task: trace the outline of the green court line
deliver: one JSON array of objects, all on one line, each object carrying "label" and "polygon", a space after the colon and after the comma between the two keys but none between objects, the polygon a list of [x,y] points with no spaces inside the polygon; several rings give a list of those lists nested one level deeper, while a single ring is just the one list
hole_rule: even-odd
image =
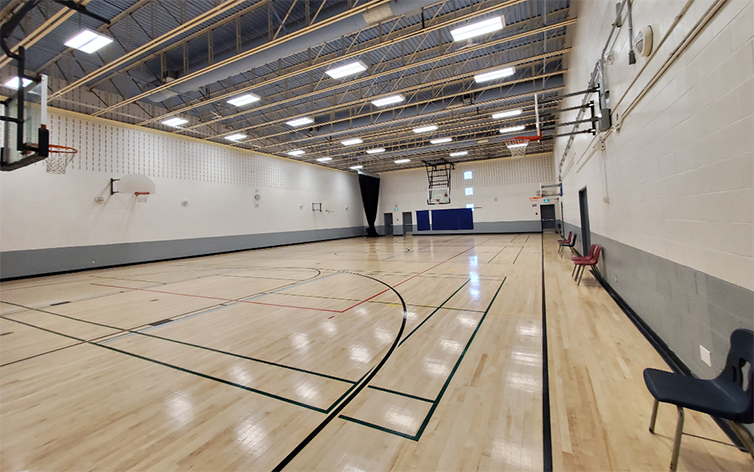
[{"label": "green court line", "polygon": [[437,308],[429,315],[413,330],[399,343],[399,347],[415,332],[428,320],[443,307],[443,305],[456,295],[465,285],[469,283],[471,279],[469,279],[463,284],[449,297]]},{"label": "green court line", "polygon": [[339,418],[352,422],[375,429],[384,432],[398,436],[415,441],[417,440],[414,436],[371,423],[347,416],[343,415],[339,415]]},{"label": "green court line", "polygon": [[393,390],[375,386],[369,385],[368,388],[389,393],[417,400],[426,402],[431,403],[434,401],[429,399]]},{"label": "green court line", "polygon": [[371,367],[367,372],[352,385],[337,399],[336,399],[334,403],[330,405],[326,411],[328,413],[336,406],[355,388],[356,388],[359,383],[372,371]]},{"label": "green court line", "polygon": [[[97,346],[111,351],[116,352],[149,362],[203,378],[234,387],[291,404],[322,413],[326,413],[328,410],[313,406],[274,394],[209,375],[143,356],[109,346],[89,341],[54,331],[24,322],[7,318],[0,316],[1,318],[54,334],[79,341],[93,346]],[[336,401],[333,405],[338,404]]]},{"label": "green court line", "polygon": [[508,246],[503,246],[503,248],[497,253],[493,257],[488,263],[492,263],[493,260]]},{"label": "green court line", "polygon": [[[461,354],[435,400],[431,401],[432,405],[416,434],[412,436],[371,423],[342,415],[340,417],[346,420],[387,433],[392,434],[415,441],[419,440],[434,413],[450,383],[481,326],[504,284],[507,279],[507,276],[501,283],[491,301],[480,320]],[[393,391],[389,392],[408,397],[409,395],[401,392]],[[370,386],[370,388],[387,391],[388,390],[375,387]],[[420,397],[410,397],[421,399]]]}]

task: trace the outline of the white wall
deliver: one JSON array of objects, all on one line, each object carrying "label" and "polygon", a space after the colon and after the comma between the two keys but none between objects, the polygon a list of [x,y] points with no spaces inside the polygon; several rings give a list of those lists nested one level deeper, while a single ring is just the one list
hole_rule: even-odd
[{"label": "white wall", "polygon": [[[623,114],[713,1],[695,0],[663,45],[650,59],[637,56],[637,64],[628,66],[628,34],[626,21],[612,47],[616,60],[606,68],[612,108],[623,120],[620,131],[607,134],[605,152],[592,150],[597,139],[585,134],[576,138],[563,167],[565,221],[579,225],[578,190],[587,185],[592,232],[703,272],[750,290],[754,289],[754,119],[754,55],[752,37],[754,30],[754,8],[750,0],[728,0],[719,12],[628,116]],[[608,36],[615,14],[615,2],[578,2],[579,21],[572,32],[573,51],[566,80],[566,92],[584,89]],[[656,48],[687,1],[667,0],[634,0],[633,21],[635,29],[651,24]],[[566,140],[561,138],[556,144],[555,159],[560,162]],[[563,106],[575,106],[579,97],[567,100]],[[561,117],[566,122],[575,117],[573,113]]]},{"label": "white wall", "polygon": [[[540,221],[539,207],[532,207],[529,197],[536,196],[541,183],[552,183],[555,179],[552,164],[552,156],[548,154],[518,159],[501,159],[462,163],[456,165],[451,178],[451,205],[427,205],[428,178],[426,170],[422,168],[382,173],[381,176],[379,209],[376,224],[383,225],[383,214],[393,212],[393,225],[402,225],[402,212],[433,209],[456,208],[465,208],[469,202],[475,205],[474,223],[490,222]],[[464,171],[472,171],[473,178],[469,181],[463,178]],[[474,196],[465,196],[465,187],[473,187]]]},{"label": "white wall", "polygon": [[[356,175],[254,153],[68,112],[54,110],[51,116],[51,143],[77,147],[80,151],[64,175],[46,174],[44,161],[12,172],[0,173],[0,251],[6,251],[184,239],[351,227],[363,227],[363,209]],[[150,196],[147,203],[136,203],[134,195],[109,194],[110,177],[118,178],[130,172],[148,175],[156,183],[156,193]],[[312,212],[312,204],[324,201],[332,212]],[[99,205],[94,199],[99,195],[105,196],[105,202]],[[257,190],[261,197],[257,208],[253,197]],[[180,204],[183,199],[189,200],[187,207]]]}]

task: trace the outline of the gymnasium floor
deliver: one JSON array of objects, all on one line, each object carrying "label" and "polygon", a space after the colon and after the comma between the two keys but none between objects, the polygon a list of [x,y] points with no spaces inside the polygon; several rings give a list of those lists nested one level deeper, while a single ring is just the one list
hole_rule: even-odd
[{"label": "gymnasium floor", "polygon": [[[652,401],[640,376],[644,367],[668,368],[588,272],[578,288],[570,278],[570,260],[557,257],[555,235],[525,234],[344,239],[340,240],[4,282],[0,289],[0,470],[274,470],[372,471],[383,470],[543,470],[546,444],[551,442],[553,470],[667,470],[675,415],[671,407],[661,407],[656,436],[647,431]],[[679,470],[753,470],[751,457],[729,446],[687,435],[683,441]],[[551,429],[543,427],[543,266],[545,277]],[[728,441],[708,417],[689,412],[686,421],[686,432],[720,441]]]}]

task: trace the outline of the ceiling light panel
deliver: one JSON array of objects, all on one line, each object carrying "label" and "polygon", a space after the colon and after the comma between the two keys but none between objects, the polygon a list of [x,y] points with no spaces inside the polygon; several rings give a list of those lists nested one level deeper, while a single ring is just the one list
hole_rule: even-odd
[{"label": "ceiling light panel", "polygon": [[359,138],[353,138],[347,140],[341,141],[341,144],[345,146],[350,146],[359,144],[363,143],[363,140]]},{"label": "ceiling light panel", "polygon": [[162,124],[172,127],[179,127],[184,124],[188,123],[188,119],[178,118],[180,117],[176,117],[168,119],[162,122]]},{"label": "ceiling light panel", "polygon": [[304,117],[296,119],[286,122],[287,126],[296,127],[303,126],[314,122],[314,120],[308,117]]},{"label": "ceiling light panel", "polygon": [[494,80],[511,76],[515,73],[515,67],[508,67],[506,68],[500,69],[476,75],[474,77],[475,82],[478,83],[488,82]]},{"label": "ceiling light panel", "polygon": [[393,161],[395,162],[393,163],[397,164],[401,164],[408,163],[410,162],[410,159],[401,159]]},{"label": "ceiling light panel", "polygon": [[398,103],[405,101],[405,97],[399,94],[398,95],[394,95],[378,99],[371,102],[374,106],[380,107]]},{"label": "ceiling light panel", "polygon": [[304,155],[305,153],[305,151],[301,150],[292,150],[294,151],[289,151],[287,154],[291,156],[297,156]]},{"label": "ceiling light panel", "polygon": [[522,114],[522,110],[520,109],[516,109],[518,110],[510,110],[497,113],[496,113],[492,115],[492,119],[500,119],[518,116]]},{"label": "ceiling light panel", "polygon": [[461,151],[459,152],[450,153],[449,155],[451,157],[459,157],[468,155],[468,151]]},{"label": "ceiling light panel", "polygon": [[353,170],[358,170],[363,169],[363,166],[361,165],[358,165],[354,166],[348,167]]},{"label": "ceiling light panel", "polygon": [[472,38],[502,30],[505,25],[503,16],[499,16],[492,18],[477,22],[458,28],[451,30],[451,34],[454,41],[460,41]]},{"label": "ceiling light panel", "polygon": [[522,131],[525,129],[525,125],[517,125],[519,126],[506,127],[499,130],[500,134],[504,134]]},{"label": "ceiling light panel", "polygon": [[442,137],[444,138],[439,138],[430,140],[430,143],[433,144],[442,144],[450,142],[454,139],[450,137]]},{"label": "ceiling light panel", "polygon": [[234,106],[239,107],[258,101],[262,98],[254,93],[248,93],[243,95],[232,98],[226,102]]},{"label": "ceiling light panel", "polygon": [[113,41],[113,39],[90,30],[85,29],[78,34],[64,43],[64,45],[81,51],[90,54],[95,52]]},{"label": "ceiling light panel", "polygon": [[[12,89],[17,90],[19,87],[19,77],[13,77],[4,84],[4,86]],[[22,81],[21,81],[24,87],[28,86],[32,81],[29,79],[23,78]]]},{"label": "ceiling light panel", "polygon": [[319,162],[328,162],[332,160],[332,158],[330,157],[324,157],[320,158],[315,159]]},{"label": "ceiling light panel", "polygon": [[426,126],[413,129],[413,132],[418,134],[420,133],[424,133],[434,131],[438,129],[438,126],[434,125],[428,125],[430,126]]},{"label": "ceiling light panel", "polygon": [[385,152],[385,148],[376,148],[372,149],[366,150],[366,153],[369,154],[376,154],[380,153]]},{"label": "ceiling light panel", "polygon": [[247,137],[247,135],[240,133],[235,134],[230,135],[223,137],[227,140],[232,141],[238,141],[243,139]]},{"label": "ceiling light panel", "polygon": [[337,79],[349,76],[354,75],[367,70],[366,65],[360,61],[349,63],[339,67],[325,71],[326,74],[332,78]]}]

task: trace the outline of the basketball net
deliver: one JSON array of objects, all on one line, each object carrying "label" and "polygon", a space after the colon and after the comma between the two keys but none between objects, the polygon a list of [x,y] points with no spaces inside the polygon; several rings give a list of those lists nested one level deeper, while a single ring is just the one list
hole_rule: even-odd
[{"label": "basketball net", "polygon": [[504,142],[511,154],[511,157],[516,158],[525,156],[527,147],[529,143],[529,139],[518,137],[506,139]]},{"label": "basketball net", "polygon": [[75,148],[59,145],[50,144],[48,157],[45,160],[47,173],[60,175],[65,174],[67,166],[75,156],[78,151]]}]

